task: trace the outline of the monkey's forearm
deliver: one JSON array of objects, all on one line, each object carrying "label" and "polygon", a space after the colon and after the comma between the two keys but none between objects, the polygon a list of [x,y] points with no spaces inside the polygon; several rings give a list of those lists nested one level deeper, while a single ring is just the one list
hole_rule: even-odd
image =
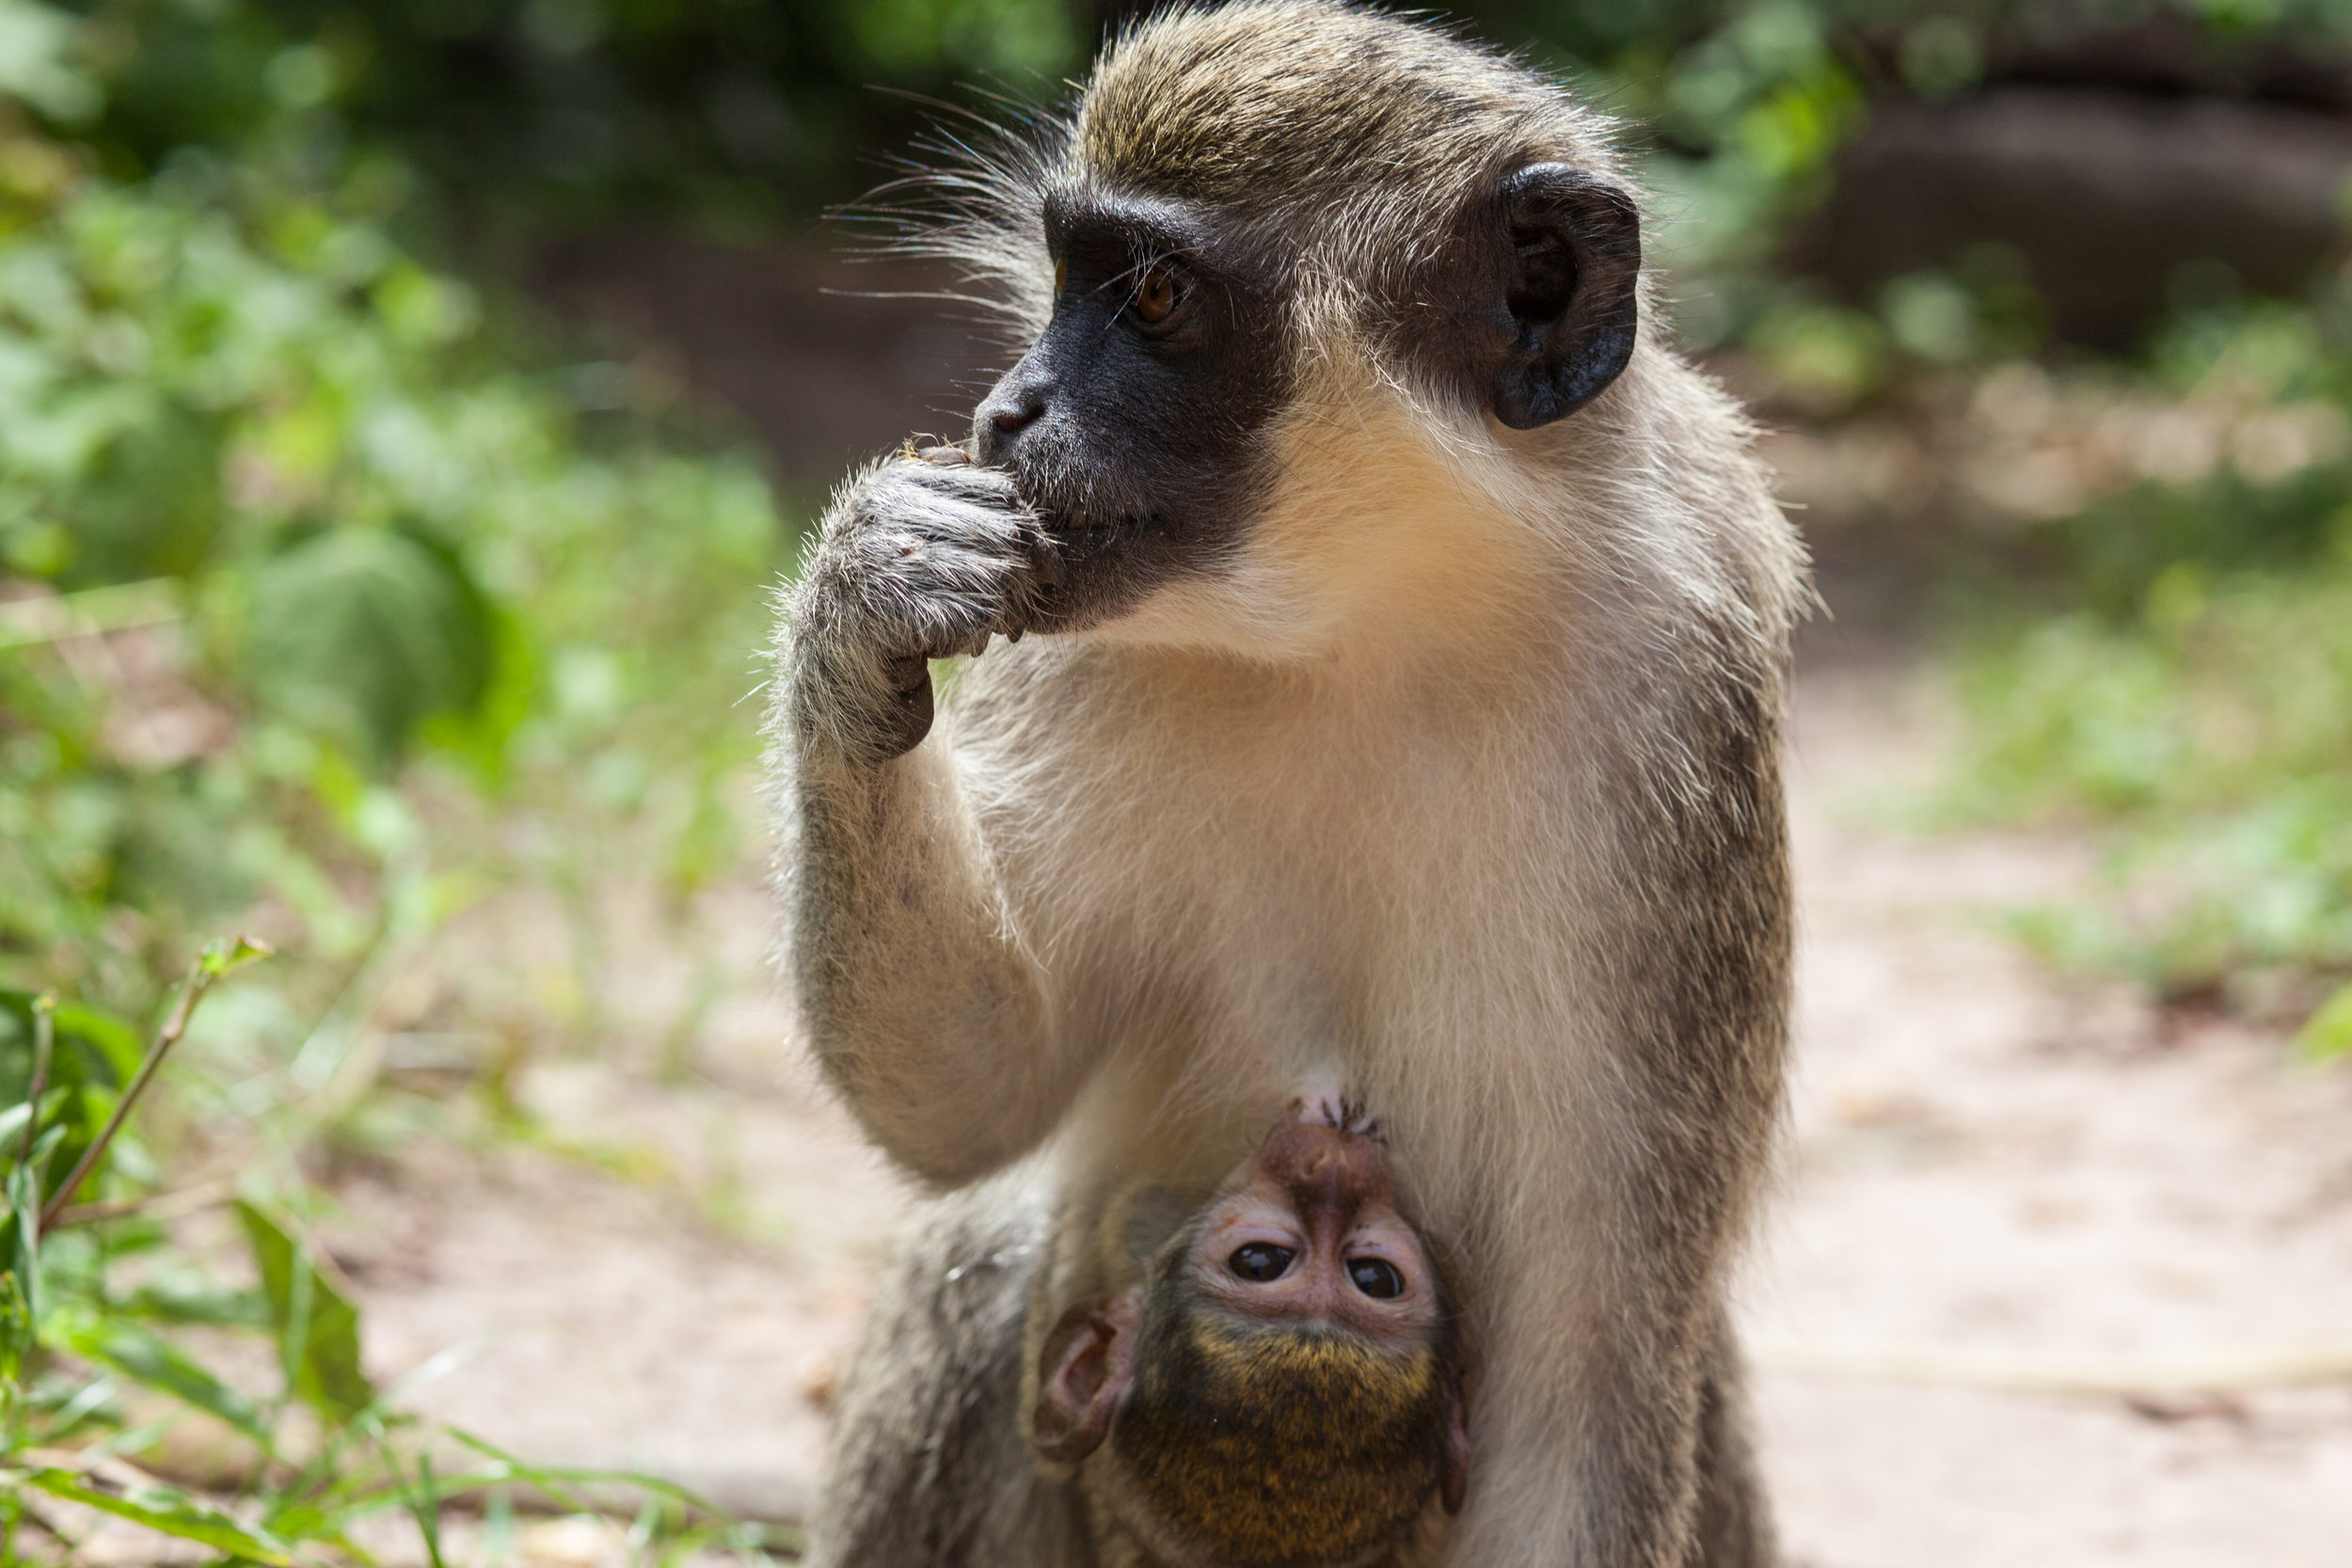
[{"label": "monkey's forearm", "polygon": [[930,1181],[953,1185],[987,1173],[1032,1148],[1058,1118],[1080,1072],[1055,1058],[1039,974],[1013,939],[943,748],[934,742],[893,762],[868,767],[804,743],[791,762],[799,831],[791,853],[789,948],[797,1000],[818,1061],[867,1132],[895,1159]]},{"label": "monkey's forearm", "polygon": [[820,1064],[876,1142],[914,1172],[937,1183],[961,1183],[995,1168],[1036,1144],[1058,1117],[1080,1076],[1052,1057],[1039,974],[1020,950],[944,740],[932,740],[928,657],[985,647],[993,631],[1017,626],[1038,531],[1002,473],[972,467],[960,460],[887,460],[853,474],[836,496],[786,612],[773,729],[789,845],[787,852],[788,949],[798,1002]]}]

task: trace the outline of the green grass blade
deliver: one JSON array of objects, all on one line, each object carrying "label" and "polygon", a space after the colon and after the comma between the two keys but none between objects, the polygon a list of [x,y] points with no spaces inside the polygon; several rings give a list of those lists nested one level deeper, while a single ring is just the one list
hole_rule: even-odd
[{"label": "green grass blade", "polygon": [[23,1475],[23,1482],[55,1497],[121,1517],[172,1537],[196,1542],[239,1558],[278,1568],[292,1568],[291,1546],[268,1533],[255,1529],[174,1488],[156,1486],[129,1487],[117,1492],[90,1484],[91,1479],[53,1467]]},{"label": "green grass blade", "polygon": [[215,1417],[253,1440],[266,1453],[273,1451],[272,1438],[255,1405],[182,1350],[155,1333],[118,1318],[102,1318],[77,1313],[54,1320],[44,1327],[44,1338],[58,1348],[104,1366],[142,1385],[163,1391]]},{"label": "green grass blade", "polygon": [[279,1338],[281,1358],[290,1391],[332,1422],[349,1422],[376,1403],[377,1393],[360,1368],[358,1309],[321,1274],[290,1229],[255,1205],[240,1201],[235,1208],[246,1231]]}]

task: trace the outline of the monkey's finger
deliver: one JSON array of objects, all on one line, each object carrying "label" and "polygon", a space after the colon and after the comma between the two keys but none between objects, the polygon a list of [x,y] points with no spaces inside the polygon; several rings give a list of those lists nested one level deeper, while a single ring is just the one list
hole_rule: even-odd
[{"label": "monkey's finger", "polygon": [[943,445],[923,449],[914,454],[919,461],[936,467],[960,467],[972,465],[974,460],[971,454],[960,446]]},{"label": "monkey's finger", "polygon": [[1024,543],[1030,572],[1039,585],[1047,588],[1058,588],[1065,582],[1066,575],[1063,562],[1058,549],[1049,535],[1040,530],[1026,534]]}]

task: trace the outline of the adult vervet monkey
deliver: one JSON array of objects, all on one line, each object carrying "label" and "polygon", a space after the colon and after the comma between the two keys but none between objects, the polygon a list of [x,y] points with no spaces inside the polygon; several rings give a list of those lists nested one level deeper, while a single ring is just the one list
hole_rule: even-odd
[{"label": "adult vervet monkey", "polygon": [[[1332,1071],[1380,1107],[1423,1235],[1446,1249],[1461,1289],[1473,1473],[1446,1563],[1629,1568],[1763,1563],[1770,1533],[1750,1484],[1721,1291],[1777,1118],[1788,1003],[1790,909],[1777,753],[1787,629],[1804,590],[1802,561],[1732,404],[1645,324],[1638,214],[1605,120],[1539,75],[1422,24],[1309,0],[1163,12],[1113,44],[1066,115],[936,181],[955,213],[926,243],[997,284],[1026,351],[978,407],[966,451],[885,459],[843,484],[787,606],[774,717],[790,974],[817,1056],[872,1137],[918,1177],[952,1189],[906,1260],[846,1389],[834,1476],[818,1519],[819,1560],[867,1564],[1087,1560],[1088,1544],[1018,1435],[1029,1296],[1060,1293],[1041,1243],[1100,1222],[1102,1196],[1147,1180],[1204,1198],[1303,1077]],[[937,715],[926,660],[984,649]]]}]

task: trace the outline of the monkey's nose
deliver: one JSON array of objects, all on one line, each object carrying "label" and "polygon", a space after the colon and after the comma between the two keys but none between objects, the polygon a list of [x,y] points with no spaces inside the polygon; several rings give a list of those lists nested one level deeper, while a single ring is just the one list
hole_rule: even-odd
[{"label": "monkey's nose", "polygon": [[1020,433],[1038,421],[1046,411],[1047,402],[1042,387],[1000,385],[976,411],[974,444],[977,457],[985,465],[999,461]]}]

